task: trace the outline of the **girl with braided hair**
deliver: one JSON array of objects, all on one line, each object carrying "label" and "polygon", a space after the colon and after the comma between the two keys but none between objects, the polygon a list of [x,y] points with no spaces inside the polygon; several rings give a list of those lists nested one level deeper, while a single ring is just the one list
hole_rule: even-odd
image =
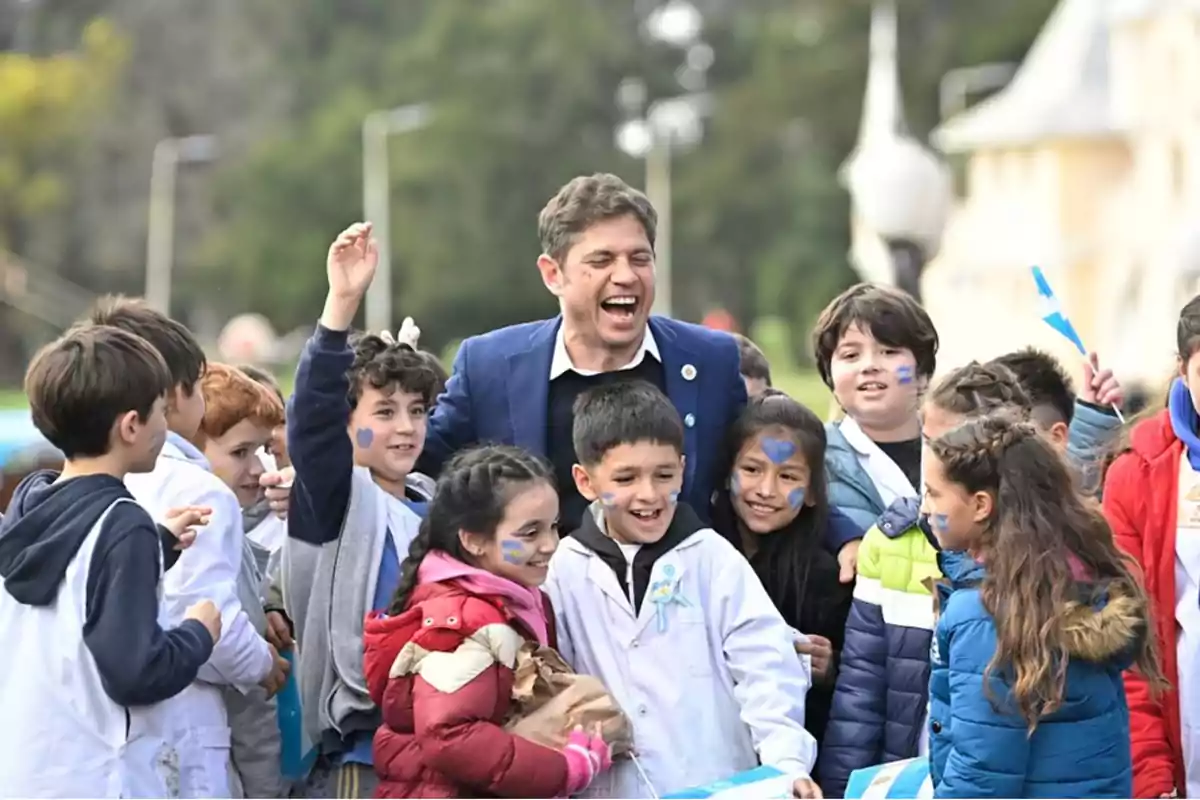
[{"label": "girl with braided hair", "polygon": [[[853,770],[928,754],[928,701],[931,641],[935,622],[930,584],[940,577],[936,542],[920,514],[920,502],[916,497],[897,500],[864,535],[859,553],[856,577],[829,719],[819,757],[818,769],[826,794],[840,797]],[[1013,373],[1001,365],[972,362],[947,374],[925,399],[922,416],[922,435],[932,439],[969,419],[1003,409],[1027,416],[1031,405]]]},{"label": "girl with braided hair", "polygon": [[611,762],[609,748],[600,737],[577,729],[561,752],[507,732],[502,726],[510,710],[516,655],[526,642],[554,647],[553,614],[541,589],[558,542],[558,499],[550,466],[540,458],[509,446],[486,446],[459,454],[443,470],[419,533],[401,567],[400,581],[387,612],[370,614],[364,626],[365,673],[371,697],[382,711],[383,724],[374,738],[377,797],[566,797],[584,790]]},{"label": "girl with braided hair", "polygon": [[1078,493],[1066,463],[1051,442],[1034,426],[1003,412],[971,420],[929,441],[923,456],[923,509],[940,546],[939,563],[947,579],[937,586],[941,610],[931,651],[930,766],[936,797],[1131,797],[1133,791],[1129,717],[1121,671],[1134,666],[1154,686],[1166,685],[1159,668],[1147,599],[1101,514]]}]

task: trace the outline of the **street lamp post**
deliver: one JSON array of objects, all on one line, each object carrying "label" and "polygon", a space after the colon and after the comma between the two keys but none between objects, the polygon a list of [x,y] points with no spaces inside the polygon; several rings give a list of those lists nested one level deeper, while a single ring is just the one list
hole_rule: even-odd
[{"label": "street lamp post", "polygon": [[921,302],[921,276],[927,263],[939,248],[952,197],[950,175],[943,162],[906,132],[899,92],[897,53],[898,36],[895,0],[875,0],[871,20],[868,82],[858,145],[845,166],[842,178],[851,194],[856,216],[863,225],[881,239],[888,252],[894,284]]},{"label": "street lamp post", "polygon": [[653,40],[686,51],[685,63],[676,73],[680,85],[688,94],[654,103],[643,113],[647,93],[641,81],[627,80],[618,92],[618,102],[624,109],[627,119],[617,132],[617,146],[627,154],[645,160],[645,193],[658,214],[655,246],[656,286],[655,313],[671,317],[673,310],[672,285],[672,159],[675,148],[695,145],[703,134],[702,117],[710,112],[711,98],[704,92],[707,72],[713,61],[712,48],[699,39],[703,24],[701,13],[687,0],[671,0],[658,8],[646,19],[645,32]]},{"label": "street lamp post", "polygon": [[392,267],[390,247],[390,176],[387,144],[389,136],[415,131],[427,125],[431,115],[428,104],[413,104],[391,109],[373,111],[365,118],[362,129],[363,143],[363,195],[364,217],[373,224],[373,230],[379,253],[379,268],[366,297],[366,326],[369,331],[389,331],[392,321]]},{"label": "street lamp post", "polygon": [[196,135],[180,138],[166,138],[159,141],[154,148],[152,160],[148,224],[145,286],[145,298],[152,308],[169,315],[172,287],[176,194],[176,178],[180,164],[209,162],[217,158],[217,139],[211,135]]}]

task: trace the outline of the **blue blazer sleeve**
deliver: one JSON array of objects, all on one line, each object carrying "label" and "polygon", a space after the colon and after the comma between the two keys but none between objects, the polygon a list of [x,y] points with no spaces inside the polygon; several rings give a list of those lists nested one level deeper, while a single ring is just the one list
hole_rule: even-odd
[{"label": "blue blazer sleeve", "polygon": [[470,391],[472,337],[463,341],[456,355],[452,368],[452,373],[428,420],[425,445],[416,465],[417,471],[433,477],[437,476],[446,462],[458,451],[478,440]]},{"label": "blue blazer sleeve", "polygon": [[1105,455],[1119,434],[1122,426],[1120,421],[1110,408],[1102,407],[1077,400],[1072,421],[1069,428],[1067,448],[1068,457],[1077,470],[1081,491],[1097,498],[1102,492],[1101,465]]},{"label": "blue blazer sleeve", "polygon": [[887,637],[881,606],[856,594],[846,624],[845,636],[829,720],[820,750],[819,773],[825,796],[840,798],[843,794],[851,772],[879,763],[882,758],[886,713],[887,677]]},{"label": "blue blazer sleeve", "polygon": [[[985,691],[983,673],[997,646],[994,622],[989,618],[970,617],[955,624],[949,629],[947,638],[949,671],[951,745],[934,793],[937,798],[1009,798],[1022,796],[1030,751],[1030,743],[1026,722],[1015,712],[1005,713],[1004,705],[1009,689],[999,676],[991,675]],[[1000,711],[993,706],[993,700],[1001,705]]]}]

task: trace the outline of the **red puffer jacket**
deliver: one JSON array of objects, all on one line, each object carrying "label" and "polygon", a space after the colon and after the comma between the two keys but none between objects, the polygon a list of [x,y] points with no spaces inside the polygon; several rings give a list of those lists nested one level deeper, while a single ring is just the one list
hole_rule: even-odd
[{"label": "red puffer jacket", "polygon": [[567,784],[567,762],[562,753],[510,734],[500,727],[509,710],[516,653],[525,641],[515,617],[505,609],[503,598],[472,595],[453,582],[421,584],[414,592],[405,613],[393,618],[371,615],[364,627],[365,671],[371,698],[381,708],[383,723],[374,738],[374,763],[380,779],[376,798],[438,798],[491,796],[538,798],[564,796]]},{"label": "red puffer jacket", "polygon": [[1125,684],[1130,716],[1135,798],[1151,798],[1186,789],[1182,745],[1178,682],[1175,557],[1177,526],[1179,472],[1185,446],[1174,434],[1168,410],[1136,425],[1131,434],[1131,449],[1118,457],[1107,472],[1103,494],[1104,515],[1112,528],[1116,544],[1141,565],[1146,592],[1150,597],[1163,672],[1173,687],[1159,695],[1154,694],[1145,678],[1132,670],[1125,673]]}]

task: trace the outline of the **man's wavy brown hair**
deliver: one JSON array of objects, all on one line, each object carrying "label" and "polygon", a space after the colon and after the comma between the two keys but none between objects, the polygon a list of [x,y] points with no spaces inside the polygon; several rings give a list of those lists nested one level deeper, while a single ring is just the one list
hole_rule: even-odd
[{"label": "man's wavy brown hair", "polygon": [[1074,555],[1085,568],[1095,590],[1132,598],[1140,611],[1134,656],[1136,667],[1157,689],[1167,686],[1159,665],[1149,614],[1149,602],[1125,555],[1117,549],[1109,526],[1097,508],[1076,492],[1067,466],[1053,446],[1031,425],[1003,412],[970,420],[929,443],[947,479],[971,492],[987,492],[993,496],[993,510],[977,549],[987,568],[980,590],[983,604],[996,623],[997,649],[984,674],[984,685],[990,689],[990,676],[998,672],[1011,688],[1012,701],[1032,732],[1040,718],[1061,708],[1070,657],[1064,615],[1069,608],[1078,609],[1082,596],[1068,556]]}]

